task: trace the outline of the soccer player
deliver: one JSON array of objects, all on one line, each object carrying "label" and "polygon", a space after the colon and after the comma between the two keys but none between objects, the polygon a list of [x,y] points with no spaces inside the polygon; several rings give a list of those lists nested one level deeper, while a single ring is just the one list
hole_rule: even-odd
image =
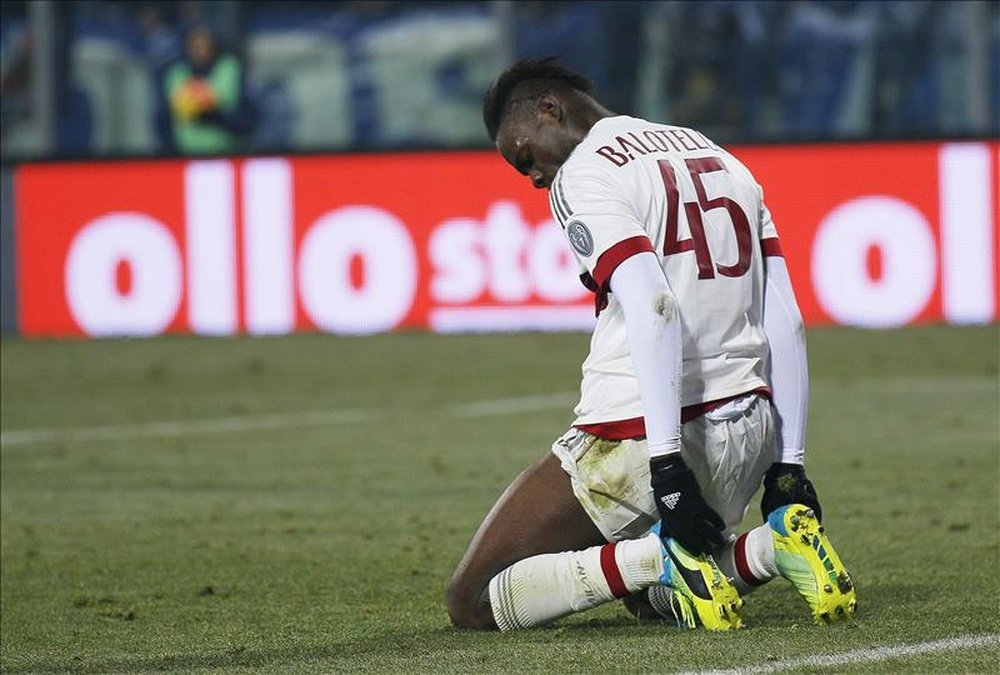
[{"label": "soccer player", "polygon": [[[523,472],[500,497],[473,538],[448,587],[448,608],[455,626],[482,629],[528,628],[629,595],[681,624],[721,631],[740,627],[741,593],[780,575],[789,580],[807,602],[817,623],[849,616],[857,605],[852,581],[821,526],[821,506],[803,467],[808,384],[804,331],[775,228],[759,187],[745,165],[699,132],[612,113],[591,97],[587,78],[552,59],[528,60],[504,70],[484,97],[484,122],[503,159],[539,188],[548,188],[551,208],[583,270],[582,281],[594,292],[597,320],[583,374],[576,421],[544,457]],[[763,480],[763,524],[737,538],[733,534]]]}]

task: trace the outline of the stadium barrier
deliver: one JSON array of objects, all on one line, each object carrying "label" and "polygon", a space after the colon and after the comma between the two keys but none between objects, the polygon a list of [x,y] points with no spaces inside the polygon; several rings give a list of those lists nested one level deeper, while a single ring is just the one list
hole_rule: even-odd
[{"label": "stadium barrier", "polygon": [[[35,164],[16,165],[13,177],[17,331],[27,337],[265,334],[318,330],[341,334],[365,334],[409,328],[439,331],[569,330],[589,328],[594,322],[592,296],[579,282],[577,265],[549,213],[547,198],[490,152],[423,153]],[[996,250],[1000,209],[1000,143],[983,141],[735,147],[732,151],[748,165],[764,187],[807,323],[884,327],[930,322],[985,323],[997,321],[1000,292]]]}]

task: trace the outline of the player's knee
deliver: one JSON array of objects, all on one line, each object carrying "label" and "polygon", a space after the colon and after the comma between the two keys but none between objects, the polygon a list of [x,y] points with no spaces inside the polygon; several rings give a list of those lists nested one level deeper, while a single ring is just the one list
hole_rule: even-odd
[{"label": "player's knee", "polygon": [[478,630],[487,630],[496,628],[488,603],[483,600],[486,588],[479,585],[471,585],[459,578],[453,578],[446,592],[447,607],[452,624],[455,628]]}]

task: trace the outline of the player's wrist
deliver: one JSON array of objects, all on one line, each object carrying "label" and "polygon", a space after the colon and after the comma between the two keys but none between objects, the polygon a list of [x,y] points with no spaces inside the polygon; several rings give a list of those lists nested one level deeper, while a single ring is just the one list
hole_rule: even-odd
[{"label": "player's wrist", "polygon": [[686,471],[690,471],[685,462],[679,450],[674,452],[652,456],[649,460],[651,476],[655,483],[657,478],[665,478]]},{"label": "player's wrist", "polygon": [[794,465],[804,466],[805,458],[805,449],[801,447],[782,447],[780,463]]},{"label": "player's wrist", "polygon": [[805,469],[804,464],[791,462],[777,461],[770,466],[765,476],[765,480],[772,479],[780,473],[790,473],[798,478],[805,477]]},{"label": "player's wrist", "polygon": [[647,443],[650,459],[672,455],[680,455],[681,447],[680,438]]}]

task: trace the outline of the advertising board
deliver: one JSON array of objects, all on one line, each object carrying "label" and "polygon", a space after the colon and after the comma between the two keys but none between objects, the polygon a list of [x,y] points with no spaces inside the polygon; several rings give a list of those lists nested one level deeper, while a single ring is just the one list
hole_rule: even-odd
[{"label": "advertising board", "polygon": [[[36,164],[18,165],[14,178],[18,331],[24,336],[149,336],[172,332],[209,335],[272,334],[317,330],[340,334],[368,334],[410,327],[444,332],[467,331],[587,329],[594,321],[592,294],[580,282],[570,248],[549,214],[546,192],[535,190],[493,152],[424,153]],[[731,150],[747,164],[764,187],[807,324],[888,327],[927,322],[988,323],[998,319],[997,233],[1000,208],[1000,142],[917,143],[737,147]]]}]

